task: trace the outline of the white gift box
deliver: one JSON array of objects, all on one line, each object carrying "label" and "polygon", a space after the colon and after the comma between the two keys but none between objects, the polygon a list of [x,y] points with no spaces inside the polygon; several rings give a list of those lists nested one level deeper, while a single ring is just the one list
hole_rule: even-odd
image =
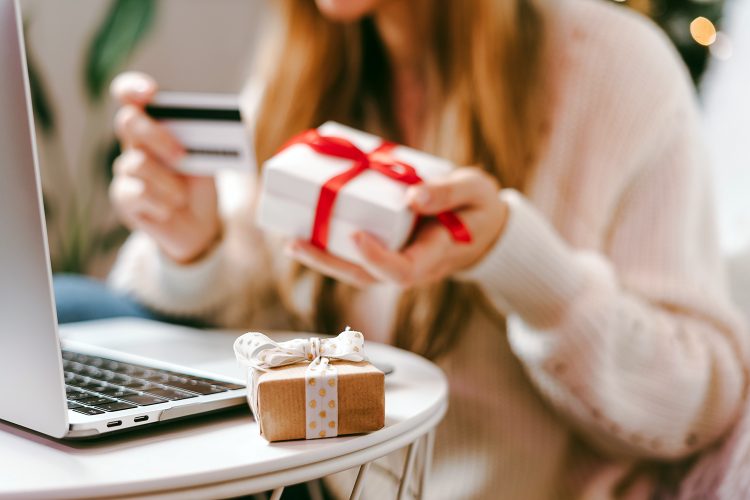
[{"label": "white gift box", "polygon": [[[317,204],[322,186],[333,177],[350,169],[356,162],[319,153],[307,145],[298,143],[286,148],[264,163],[262,187],[257,214],[257,223],[262,229],[288,236],[307,240],[311,238]],[[363,259],[352,239],[354,233],[363,230],[375,236],[389,249],[398,250],[406,243],[416,222],[416,214],[408,207],[405,195],[408,185],[390,178],[379,172],[370,169],[362,173],[343,186],[337,195],[329,223],[327,251],[346,260],[358,263]],[[423,180],[446,176],[453,168],[453,163],[404,146],[396,146],[390,153],[400,161],[413,167]],[[317,129],[320,135],[344,138],[366,153],[372,152],[382,144],[382,138],[333,122],[328,122]]]}]

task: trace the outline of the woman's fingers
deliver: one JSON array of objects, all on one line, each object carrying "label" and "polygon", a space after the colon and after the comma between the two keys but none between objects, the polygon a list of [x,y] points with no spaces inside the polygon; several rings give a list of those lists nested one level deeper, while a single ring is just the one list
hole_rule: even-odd
[{"label": "woman's fingers", "polygon": [[287,252],[302,263],[327,275],[359,287],[364,287],[379,281],[391,282],[405,288],[436,281],[444,277],[446,250],[451,244],[450,237],[439,223],[429,223],[420,229],[415,240],[401,252],[389,250],[373,236],[365,232],[355,233],[354,240],[364,259],[364,263],[360,266],[337,258],[305,241],[297,240],[287,246]]},{"label": "woman's fingers", "polygon": [[177,209],[185,207],[188,202],[187,186],[180,176],[153,159],[141,150],[132,149],[126,151],[116,159],[113,168],[116,176],[125,176],[136,177],[142,180],[155,195],[163,199],[165,203]]},{"label": "woman's fingers", "polygon": [[155,80],[145,73],[135,72],[127,72],[119,75],[113,80],[110,86],[111,95],[117,99],[123,104],[130,104],[142,107],[152,100],[158,90],[158,86]]},{"label": "woman's fingers", "polygon": [[342,260],[320,249],[309,243],[301,240],[295,240],[286,246],[286,251],[294,258],[303,264],[311,268],[319,271],[338,280],[363,288],[376,282],[375,278],[360,267],[355,264]]},{"label": "woman's fingers", "polygon": [[365,232],[355,233],[354,238],[356,243],[365,260],[364,266],[367,272],[385,281],[393,282],[405,288],[418,284],[436,281],[442,278],[441,271],[443,267],[440,262],[447,257],[445,253],[449,237],[444,229],[439,224],[429,223],[419,230],[415,240],[401,252],[396,252],[388,249],[373,236]]},{"label": "woman's fingers", "polygon": [[140,107],[133,105],[124,105],[117,113],[115,119],[115,130],[125,148],[143,148],[167,165],[176,166],[185,154],[184,149],[177,139],[165,128],[149,117]]},{"label": "woman's fingers", "polygon": [[394,282],[402,286],[408,287],[413,280],[414,275],[413,268],[411,261],[403,255],[388,249],[373,236],[365,232],[359,232],[354,234],[354,240],[361,253],[365,260],[365,269],[371,274],[384,281]]},{"label": "woman's fingers", "polygon": [[[371,234],[360,232],[353,235],[353,239],[362,256],[361,267],[346,263],[308,244],[305,254],[300,259],[325,273],[346,281],[358,280],[360,284],[369,282],[373,279],[391,282],[405,288],[433,283],[471,265],[481,258],[502,231],[507,215],[507,207],[498,199],[499,186],[495,180],[482,170],[475,168],[462,168],[441,179],[432,180],[410,188],[407,195],[411,205],[416,212],[426,215],[435,215],[448,211],[456,211],[464,224],[476,237],[462,245],[454,241],[450,231],[434,218],[426,218],[415,233],[410,244],[400,251],[390,250]],[[365,282],[360,281],[363,275],[367,277]]]},{"label": "woman's fingers", "polygon": [[213,178],[200,179],[181,175],[172,168],[178,166],[185,154],[183,146],[167,129],[146,114],[144,107],[152,101],[158,90],[158,84],[144,73],[128,72],[114,79],[110,88],[111,93],[122,105],[115,115],[115,129],[124,152],[115,164],[115,175],[110,187],[110,199],[121,220],[131,228],[142,230],[155,240],[162,251],[177,263],[189,263],[203,255],[221,238],[222,227],[218,211],[217,194]]},{"label": "woman's fingers", "polygon": [[171,218],[175,208],[169,204],[164,198],[157,195],[149,186],[146,182],[139,178],[135,177],[122,177],[115,179],[111,185],[111,189],[116,202],[116,206],[123,207],[127,207],[121,215],[132,224],[139,218],[144,216],[152,219],[157,222],[166,222]]},{"label": "woman's fingers", "polygon": [[407,199],[410,205],[417,213],[427,215],[434,215],[442,212],[479,204],[490,197],[496,196],[499,188],[496,182],[488,174],[477,168],[462,168],[456,170],[446,177],[432,180],[410,187],[407,193]]}]

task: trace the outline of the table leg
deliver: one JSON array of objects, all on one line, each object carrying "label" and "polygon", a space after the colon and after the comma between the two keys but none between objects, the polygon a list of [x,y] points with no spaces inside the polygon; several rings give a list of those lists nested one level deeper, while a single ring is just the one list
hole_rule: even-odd
[{"label": "table leg", "polygon": [[361,494],[363,488],[364,482],[365,477],[372,462],[368,462],[360,466],[356,480],[349,500],[358,500]]},{"label": "table leg", "polygon": [[[434,429],[409,444],[408,447],[401,479],[397,495],[397,500],[403,500],[407,497],[414,472],[416,465],[416,458],[418,453],[422,453],[422,470],[419,479],[419,485],[418,494],[419,498],[426,498],[425,489],[428,484],[433,452],[435,436]],[[372,462],[367,462],[360,466],[349,500],[359,500],[363,489],[365,479]],[[280,500],[282,494],[284,490],[284,485],[272,491],[270,500]]]},{"label": "table leg", "polygon": [[280,486],[282,487],[279,487],[274,490],[273,491],[271,495],[270,500],[280,500],[281,497],[284,490],[284,486]]},{"label": "table leg", "polygon": [[397,498],[399,500],[404,500],[408,492],[408,488],[411,481],[415,460],[421,438],[419,438],[411,443],[408,448],[400,485],[399,488]]},{"label": "table leg", "polygon": [[322,478],[318,480],[307,481],[306,486],[307,492],[309,496],[309,500],[324,500],[324,496],[321,484],[322,482]]},{"label": "table leg", "polygon": [[422,499],[427,498],[426,489],[429,483],[429,476],[431,469],[435,437],[435,430],[433,429],[424,436],[423,450],[422,467],[419,488],[419,495]]}]

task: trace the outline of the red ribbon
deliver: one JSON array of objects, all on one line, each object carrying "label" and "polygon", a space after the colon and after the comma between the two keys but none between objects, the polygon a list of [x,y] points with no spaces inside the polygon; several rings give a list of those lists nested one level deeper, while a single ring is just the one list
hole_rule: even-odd
[{"label": "red ribbon", "polygon": [[[396,181],[409,185],[419,184],[423,181],[412,166],[397,159],[391,154],[396,144],[385,141],[377,148],[369,153],[365,153],[349,141],[343,138],[332,136],[322,136],[315,128],[302,133],[289,141],[281,150],[296,144],[304,144],[320,154],[354,161],[349,169],[325,182],[321,189],[316,208],[311,238],[311,243],[321,249],[327,248],[330,221],[338,192],[349,182],[370,168]],[[436,217],[449,231],[456,242],[471,243],[471,234],[457,215],[450,211],[440,212]]]}]

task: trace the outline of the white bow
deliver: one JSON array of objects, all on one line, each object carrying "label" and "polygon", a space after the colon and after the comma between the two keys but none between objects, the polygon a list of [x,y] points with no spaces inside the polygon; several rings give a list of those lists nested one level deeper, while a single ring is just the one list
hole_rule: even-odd
[{"label": "white bow", "polygon": [[326,338],[322,339],[315,337],[307,339],[296,339],[284,342],[275,342],[260,332],[249,332],[239,337],[234,344],[234,350],[238,360],[247,366],[264,371],[273,368],[301,362],[312,362],[319,358],[326,358],[358,362],[367,360],[364,351],[364,338],[361,332],[351,330],[348,326],[345,331],[334,338]]}]

